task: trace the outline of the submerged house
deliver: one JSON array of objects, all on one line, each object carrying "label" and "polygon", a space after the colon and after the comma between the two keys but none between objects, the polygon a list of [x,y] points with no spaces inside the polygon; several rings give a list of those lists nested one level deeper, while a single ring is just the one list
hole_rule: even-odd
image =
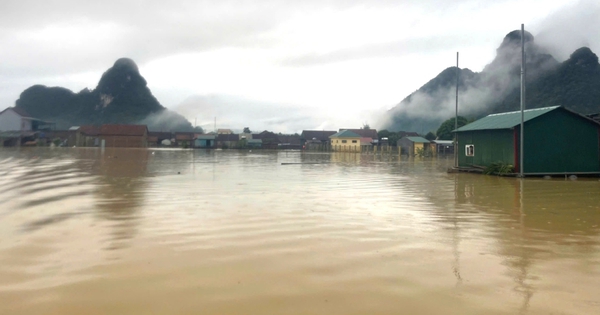
[{"label": "submerged house", "polygon": [[216,146],[217,146],[224,149],[231,148],[237,148],[239,145],[240,140],[239,135],[235,134],[228,134],[222,133],[224,134],[218,134],[216,137]]},{"label": "submerged house", "polygon": [[362,150],[367,150],[371,147],[378,144],[379,139],[378,134],[376,129],[366,129],[363,128],[359,129],[340,129],[339,131],[341,132],[345,130],[350,131],[357,134],[361,136],[360,143],[361,141]]},{"label": "submerged house", "polygon": [[[600,174],[600,123],[560,106],[555,106],[528,110],[524,111],[524,137],[523,174],[528,175],[579,174]],[[490,115],[455,130],[458,142],[457,146],[459,167],[481,166],[485,167],[497,162],[513,165],[516,171],[520,170],[519,160],[521,111],[515,111]]]},{"label": "submerged house", "polygon": [[213,134],[212,135],[206,134],[199,134],[195,136],[194,143],[194,147],[197,148],[216,148],[216,138],[217,136]]},{"label": "submerged house", "polygon": [[454,142],[451,140],[432,140],[432,148],[435,154],[438,155],[454,154]]},{"label": "submerged house", "polygon": [[358,134],[352,131],[347,130],[343,130],[330,136],[331,149],[334,151],[349,152],[361,152],[361,135]]},{"label": "submerged house", "polygon": [[397,141],[397,145],[401,150],[401,154],[406,154],[410,156],[416,156],[419,150],[432,150],[431,141],[419,136],[405,136]]},{"label": "submerged house", "polygon": [[318,130],[303,130],[300,136],[301,145],[302,145],[304,149],[309,150],[324,150],[329,148],[330,141],[329,137],[337,132],[336,131]]},{"label": "submerged house", "polygon": [[99,138],[104,142],[106,147],[133,147],[144,148],[148,146],[148,130],[146,125],[129,125],[109,124],[105,124],[100,127]]},{"label": "submerged house", "polygon": [[47,131],[54,129],[54,123],[44,121],[33,117],[23,109],[18,107],[8,107],[0,112],[0,146],[20,146],[22,142],[37,142],[37,139],[40,132]]}]

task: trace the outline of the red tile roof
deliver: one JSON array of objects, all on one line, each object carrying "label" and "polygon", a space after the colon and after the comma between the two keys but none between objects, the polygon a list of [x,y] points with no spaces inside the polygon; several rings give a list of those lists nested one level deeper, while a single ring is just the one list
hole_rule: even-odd
[{"label": "red tile roof", "polygon": [[109,124],[105,124],[100,127],[100,135],[117,136],[142,136],[147,133],[147,125],[127,125]]},{"label": "red tile roof", "polygon": [[178,140],[193,140],[194,138],[194,134],[192,133],[175,133],[175,139]]},{"label": "red tile roof", "polygon": [[100,131],[100,127],[91,125],[81,125],[78,130],[83,134],[90,136],[95,136],[99,135]]}]

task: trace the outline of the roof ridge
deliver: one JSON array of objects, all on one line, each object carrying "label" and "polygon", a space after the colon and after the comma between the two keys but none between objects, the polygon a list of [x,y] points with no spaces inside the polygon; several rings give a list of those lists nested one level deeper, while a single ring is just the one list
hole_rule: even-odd
[{"label": "roof ridge", "polygon": [[[553,109],[561,107],[561,105],[557,105],[555,106],[551,106],[539,108],[529,109],[523,111],[525,112],[529,112],[541,110],[546,110]],[[498,116],[512,114],[519,113],[521,112],[519,109],[518,111],[514,111],[501,113],[497,113],[488,115],[489,116]]]}]

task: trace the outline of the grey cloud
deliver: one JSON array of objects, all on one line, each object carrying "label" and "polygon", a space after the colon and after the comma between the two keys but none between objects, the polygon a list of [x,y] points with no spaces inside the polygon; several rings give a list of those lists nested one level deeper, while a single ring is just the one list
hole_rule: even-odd
[{"label": "grey cloud", "polygon": [[598,54],[600,51],[600,40],[598,40],[598,31],[600,28],[600,3],[596,0],[581,0],[570,5],[566,6],[532,27],[537,29],[536,42],[548,48],[553,55],[560,61],[566,60],[576,49],[584,46],[588,47]]},{"label": "grey cloud", "polygon": [[192,122],[197,121],[197,124],[207,131],[213,130],[215,116],[217,123],[217,128],[228,128],[241,131],[243,127],[249,127],[254,131],[270,130],[280,132],[287,132],[292,133],[301,131],[303,129],[311,128],[310,122],[318,119],[309,110],[287,104],[280,104],[251,100],[235,96],[227,95],[196,95],[190,97],[172,109],[188,118]]},{"label": "grey cloud", "polygon": [[441,50],[446,51],[458,47],[458,41],[461,39],[457,36],[435,36],[424,38],[413,38],[405,40],[385,43],[367,45],[339,50],[323,54],[309,54],[286,59],[281,62],[284,66],[310,66],[368,58],[392,57],[397,56],[413,54],[424,54],[437,52]]}]

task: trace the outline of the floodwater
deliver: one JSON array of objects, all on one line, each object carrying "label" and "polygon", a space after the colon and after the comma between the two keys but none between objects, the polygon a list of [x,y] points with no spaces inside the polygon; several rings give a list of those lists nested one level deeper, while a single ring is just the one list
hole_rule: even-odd
[{"label": "floodwater", "polygon": [[444,172],[453,162],[447,159],[415,159],[349,154],[317,154],[294,152],[105,149],[63,148],[0,150],[0,314],[456,314],[600,314],[600,182],[597,178],[569,180],[520,179]]}]

